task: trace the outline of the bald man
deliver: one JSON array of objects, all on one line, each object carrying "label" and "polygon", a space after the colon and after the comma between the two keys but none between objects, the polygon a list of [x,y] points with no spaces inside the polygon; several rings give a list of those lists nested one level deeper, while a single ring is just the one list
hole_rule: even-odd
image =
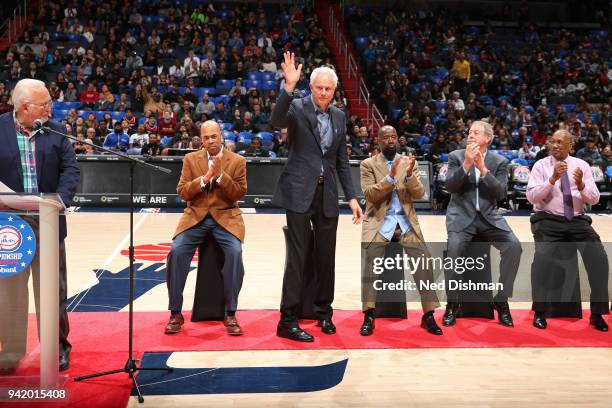
[{"label": "bald man", "polygon": [[[608,325],[602,316],[609,314],[608,274],[609,270],[607,254],[599,236],[591,225],[591,219],[586,213],[585,204],[595,205],[599,202],[600,194],[594,180],[588,163],[581,159],[568,155],[573,148],[572,136],[565,130],[557,130],[547,142],[550,155],[535,164],[530,175],[527,190],[527,198],[534,206],[534,213],[530,219],[536,251],[532,265],[532,287],[534,316],[533,325],[538,329],[547,329],[546,317],[550,312],[551,291],[562,283],[564,270],[567,265],[563,260],[570,250],[578,250],[585,265],[591,290],[590,303],[591,310],[590,323],[596,330],[608,332]],[[564,299],[552,299],[552,302],[566,301]]]},{"label": "bald man", "polygon": [[239,292],[243,283],[244,269],[242,258],[242,244],[245,234],[245,228],[238,202],[245,194],[247,189],[246,168],[246,159],[224,148],[221,130],[217,122],[210,120],[201,125],[200,134],[203,147],[200,151],[187,154],[184,159],[181,176],[177,188],[178,194],[187,204],[174,235],[172,247],[167,260],[167,282],[171,315],[165,330],[166,335],[178,333],[185,321],[181,313],[183,301],[183,292],[192,259],[196,250],[208,234],[212,235],[223,251],[225,260],[222,270],[224,284],[225,314],[224,325],[229,335],[241,335],[242,331],[235,316]]}]

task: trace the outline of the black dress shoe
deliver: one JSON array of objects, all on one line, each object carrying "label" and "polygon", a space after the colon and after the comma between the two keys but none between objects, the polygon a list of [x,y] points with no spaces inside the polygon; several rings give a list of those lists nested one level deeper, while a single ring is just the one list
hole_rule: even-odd
[{"label": "black dress shoe", "polygon": [[367,336],[372,335],[375,327],[375,318],[372,316],[365,315],[364,318],[360,331],[361,336]]},{"label": "black dress shoe", "polygon": [[601,314],[591,314],[590,320],[590,324],[594,326],[595,329],[599,331],[606,332],[608,331],[608,325],[603,318]]},{"label": "black dress shoe", "polygon": [[443,333],[441,329],[437,324],[434,317],[433,313],[425,313],[422,317],[421,323],[421,327],[425,329],[431,334],[438,335],[442,335]]},{"label": "black dress shoe", "polygon": [[70,362],[69,357],[69,353],[60,351],[59,358],[59,371],[64,371],[68,369],[69,367]]},{"label": "black dress shoe", "polygon": [[547,323],[546,318],[545,318],[543,313],[537,312],[534,315],[533,322],[533,326],[539,329],[546,329],[547,327]]},{"label": "black dress shoe", "polygon": [[513,320],[510,311],[508,302],[494,302],[494,307],[498,313],[498,319],[501,324],[508,327],[514,327]]},{"label": "black dress shoe", "polygon": [[317,326],[321,327],[323,333],[328,334],[335,334],[336,332],[336,328],[334,324],[331,319],[323,319],[318,322]]},{"label": "black dress shoe", "polygon": [[446,308],[443,318],[442,322],[443,326],[451,326],[455,324],[456,323],[456,319],[459,307],[458,303],[450,302],[448,302]]},{"label": "black dress shoe", "polygon": [[314,337],[302,329],[298,326],[294,327],[289,327],[279,324],[277,327],[277,336],[300,342],[314,342]]}]

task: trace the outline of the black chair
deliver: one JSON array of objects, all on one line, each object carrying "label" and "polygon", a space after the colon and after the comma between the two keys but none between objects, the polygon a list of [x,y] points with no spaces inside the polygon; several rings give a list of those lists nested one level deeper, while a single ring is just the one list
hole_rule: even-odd
[{"label": "black chair", "polygon": [[561,249],[555,252],[555,259],[551,261],[551,269],[554,269],[555,273],[551,274],[549,268],[539,268],[542,270],[531,270],[534,275],[536,281],[532,280],[532,284],[543,283],[546,288],[546,299],[533,299],[534,301],[545,303],[544,317],[563,317],[582,318],[581,288],[579,274],[577,250],[576,246],[566,243],[561,246]]},{"label": "black chair", "polygon": [[223,289],[223,278],[221,271],[224,261],[224,256],[222,251],[212,236],[208,235],[202,244],[198,247],[199,258],[198,262],[196,286],[191,318],[191,322],[204,321],[223,321],[225,316],[225,307]]},{"label": "black chair", "polygon": [[[458,291],[459,310],[456,317],[477,317],[490,319],[494,319],[493,294],[491,290],[482,290],[478,291],[472,290],[467,290],[463,291]],[[490,283],[492,278],[490,260],[490,252],[491,244],[484,242],[480,242],[478,236],[475,236],[472,241],[467,247],[466,253],[462,256],[475,258],[480,257],[485,257],[483,270],[473,269],[469,271],[469,279],[473,282],[477,282]]]}]

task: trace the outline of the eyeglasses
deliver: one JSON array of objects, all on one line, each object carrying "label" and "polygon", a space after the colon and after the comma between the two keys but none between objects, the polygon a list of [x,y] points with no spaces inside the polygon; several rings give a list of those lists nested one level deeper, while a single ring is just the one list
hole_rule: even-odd
[{"label": "eyeglasses", "polygon": [[29,104],[38,106],[43,108],[47,108],[51,109],[53,105],[53,101],[49,100],[51,101],[49,101],[42,103],[28,102]]}]

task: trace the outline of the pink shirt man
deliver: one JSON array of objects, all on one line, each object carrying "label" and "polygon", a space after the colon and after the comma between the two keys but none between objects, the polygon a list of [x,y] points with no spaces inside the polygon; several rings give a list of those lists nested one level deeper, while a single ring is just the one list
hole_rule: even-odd
[{"label": "pink shirt man", "polygon": [[[564,217],[563,194],[561,188],[561,180],[558,180],[554,185],[550,184],[549,179],[553,174],[555,165],[558,161],[553,156],[549,156],[536,162],[530,174],[527,189],[527,198],[534,206],[534,211],[542,211]],[[574,216],[585,213],[584,204],[587,203],[592,205],[598,203],[600,194],[594,182],[590,167],[588,163],[581,159],[569,156],[564,160],[568,165],[567,173],[569,178],[573,202]],[[578,167],[582,170],[585,187],[582,191],[578,190],[573,178],[573,173]]]}]

